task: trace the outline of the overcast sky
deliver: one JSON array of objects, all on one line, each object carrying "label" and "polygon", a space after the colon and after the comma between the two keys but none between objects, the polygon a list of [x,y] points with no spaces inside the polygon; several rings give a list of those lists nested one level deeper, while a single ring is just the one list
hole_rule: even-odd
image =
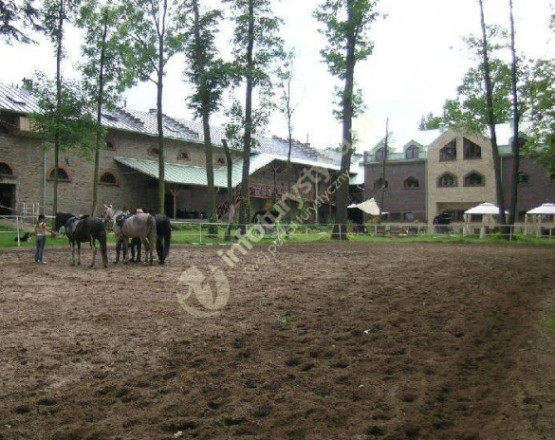
[{"label": "overcast sky", "polygon": [[[385,133],[385,121],[389,118],[389,126],[396,134],[415,131],[422,115],[431,112],[439,114],[445,99],[453,98],[464,73],[473,63],[461,37],[480,33],[478,0],[380,0],[380,10],[389,15],[373,25],[371,33],[375,48],[368,60],[358,65],[355,72],[357,85],[363,89],[366,113],[354,123],[360,134],[361,142],[356,148],[361,151],[371,148]],[[298,104],[293,120],[295,137],[302,141],[308,140],[316,147],[321,148],[337,146],[341,139],[341,127],[331,114],[334,85],[339,84],[330,76],[318,53],[324,44],[323,37],[317,32],[318,24],[312,16],[313,9],[324,0],[274,0],[274,11],[286,20],[282,32],[288,47],[296,52],[293,100]],[[549,15],[553,13],[555,0],[514,0],[518,49],[532,57],[554,55],[555,35],[548,30]],[[0,44],[1,65],[0,70],[0,82],[19,84],[23,77],[31,77],[35,70],[54,72],[55,62],[52,48],[45,43],[40,46],[6,45]],[[183,60],[176,57],[170,65],[165,87],[164,111],[167,115],[188,119],[192,118],[184,102],[188,89],[182,82]],[[144,84],[126,92],[127,106],[139,110],[154,108],[156,100],[155,90],[152,85]],[[484,0],[486,22],[501,24],[508,27],[508,0]],[[282,115],[275,115],[266,133],[286,137],[286,123]],[[70,56],[74,62],[79,50],[70,48]],[[71,61],[66,61],[65,72],[71,71]],[[223,118],[217,118],[214,122],[223,122]]]}]

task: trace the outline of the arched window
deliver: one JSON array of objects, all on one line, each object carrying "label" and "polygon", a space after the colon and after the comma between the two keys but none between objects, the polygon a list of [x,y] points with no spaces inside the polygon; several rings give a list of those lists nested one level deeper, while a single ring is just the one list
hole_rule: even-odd
[{"label": "arched window", "polygon": [[99,179],[99,183],[105,185],[117,185],[118,183],[116,177],[114,173],[110,171],[106,171],[102,172]]},{"label": "arched window", "polygon": [[441,161],[452,161],[456,160],[457,156],[456,147],[456,139],[453,139],[452,141],[447,144],[440,150],[440,154],[439,159]]},{"label": "arched window", "polygon": [[[64,168],[59,166],[58,171],[58,181],[61,182],[69,182],[71,181],[71,177],[69,172]],[[56,168],[52,167],[48,174],[48,180],[54,180],[55,178],[55,169]]]},{"label": "arched window", "polygon": [[154,147],[152,147],[148,149],[148,154],[149,156],[153,156],[158,157],[159,153],[159,152],[158,148]]},{"label": "arched window", "polygon": [[475,143],[465,138],[463,140],[463,153],[464,159],[480,159],[481,157],[481,147]]},{"label": "arched window", "polygon": [[114,143],[110,140],[106,140],[105,146],[106,150],[113,151],[116,149]]},{"label": "arched window", "polygon": [[411,176],[404,180],[404,188],[407,189],[412,189],[419,188],[419,180],[416,178]]},{"label": "arched window", "polygon": [[457,185],[457,181],[456,176],[450,173],[445,173],[439,177],[437,182],[437,186],[440,187],[456,187]]},{"label": "arched window", "polygon": [[521,172],[519,172],[518,175],[517,179],[517,183],[520,184],[526,185],[530,183],[530,177],[527,173]]},{"label": "arched window", "polygon": [[181,150],[178,154],[177,159],[180,160],[186,161],[190,161],[191,159],[189,152],[186,150]]},{"label": "arched window", "polygon": [[405,158],[408,159],[417,159],[419,156],[420,149],[416,146],[414,145],[412,145],[408,147],[405,152]]},{"label": "arched window", "polygon": [[388,181],[381,178],[380,178],[374,181],[374,189],[377,189],[388,188]]},{"label": "arched window", "polygon": [[376,161],[383,161],[386,155],[386,151],[384,147],[380,148],[376,151],[375,156]]},{"label": "arched window", "polygon": [[484,186],[485,184],[485,179],[483,175],[479,173],[475,172],[470,173],[464,177],[464,186],[467,187]]},{"label": "arched window", "polygon": [[3,176],[13,176],[14,174],[12,169],[10,165],[9,165],[5,162],[0,162],[0,175]]},{"label": "arched window", "polygon": [[218,157],[216,160],[216,165],[221,166],[225,166],[226,164],[226,160],[222,157]]}]

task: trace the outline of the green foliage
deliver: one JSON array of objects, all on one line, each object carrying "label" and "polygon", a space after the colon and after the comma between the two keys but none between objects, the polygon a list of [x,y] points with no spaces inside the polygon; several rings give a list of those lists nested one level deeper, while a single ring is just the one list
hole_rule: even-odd
[{"label": "green foliage", "polygon": [[37,75],[33,92],[37,99],[42,112],[29,114],[31,119],[45,142],[45,146],[57,138],[60,150],[75,149],[84,157],[90,158],[97,128],[97,124],[91,115],[90,100],[77,83],[68,81],[61,90],[60,105],[57,104],[56,87],[54,81],[46,78],[43,74],[37,73]]},{"label": "green foliage", "polygon": [[427,130],[440,129],[443,124],[443,118],[438,116],[434,116],[430,111],[426,116],[422,115],[420,123],[419,126],[419,130]]},{"label": "green foliage", "polygon": [[216,47],[215,42],[223,12],[214,9],[208,10],[203,13],[199,12],[199,0],[186,0],[186,20],[185,25],[187,29],[185,44],[185,55],[188,66],[184,73],[195,89],[188,99],[188,106],[194,111],[197,116],[201,117],[205,114],[211,114],[219,110],[221,105],[223,92],[229,86],[233,72],[233,65],[222,60]]},{"label": "green foliage", "polygon": [[525,147],[526,152],[534,156],[553,173],[555,172],[555,60],[537,60],[532,66],[529,80],[527,83],[525,97],[529,110],[528,114],[532,124],[530,130],[530,137]]},{"label": "green foliage", "polygon": [[31,0],[16,2],[12,0],[0,0],[0,39],[9,44],[14,40],[23,43],[27,44],[36,42],[26,33],[30,29],[37,31],[42,31],[43,27],[40,23],[40,12],[35,5],[35,1]]},{"label": "green foliage", "polygon": [[349,39],[354,41],[354,61],[361,61],[366,59],[372,54],[374,46],[369,37],[370,25],[383,15],[375,10],[378,0],[325,0],[324,4],[319,7],[314,13],[315,18],[324,26],[320,31],[326,38],[327,46],[320,51],[323,58],[326,63],[331,74],[341,79],[346,79],[349,60],[345,55]]},{"label": "green foliage", "polygon": [[109,106],[114,105],[117,101],[120,93],[133,85],[136,81],[133,70],[128,68],[124,62],[130,58],[129,47],[122,43],[127,36],[122,33],[129,28],[124,25],[123,7],[119,5],[114,6],[104,4],[98,0],[93,0],[85,3],[80,10],[76,24],[85,31],[84,41],[82,52],[85,62],[80,66],[84,79],[84,90],[97,102],[102,92],[102,104]]}]

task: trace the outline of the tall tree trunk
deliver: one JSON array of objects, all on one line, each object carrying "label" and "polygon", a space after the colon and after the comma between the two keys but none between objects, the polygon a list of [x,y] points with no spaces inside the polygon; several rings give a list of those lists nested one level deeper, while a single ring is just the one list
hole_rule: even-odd
[{"label": "tall tree trunk", "polygon": [[228,241],[231,239],[231,229],[233,222],[233,217],[235,209],[235,203],[233,191],[232,180],[232,159],[227,142],[224,138],[222,142],[223,147],[226,158],[227,166],[227,188],[228,210],[228,225],[226,229],[225,240]]},{"label": "tall tree trunk", "polygon": [[164,145],[163,116],[163,108],[162,104],[163,98],[164,57],[163,59],[164,51],[164,34],[162,31],[159,35],[159,53],[157,73],[157,119],[158,141],[158,154],[159,170],[158,193],[158,212],[165,215],[165,168]]},{"label": "tall tree trunk", "polygon": [[512,60],[511,69],[512,94],[513,108],[513,140],[512,144],[513,162],[513,166],[511,172],[512,176],[510,192],[511,193],[510,200],[508,224],[513,226],[517,218],[518,179],[520,164],[520,152],[519,129],[519,122],[520,118],[519,111],[517,86],[518,66],[518,61],[516,53],[514,17],[513,12],[513,0],[509,0],[510,8],[511,47]]},{"label": "tall tree trunk", "polygon": [[487,116],[491,140],[494,173],[496,189],[496,202],[499,208],[499,213],[498,222],[502,225],[506,224],[504,199],[500,159],[497,142],[495,126],[495,122],[493,103],[493,90],[490,71],[488,48],[488,43],[483,6],[483,0],[479,0],[482,36],[482,48],[485,88],[486,94]]},{"label": "tall tree trunk", "polygon": [[385,139],[384,152],[382,160],[382,175],[381,199],[379,209],[379,219],[381,222],[382,216],[382,211],[384,208],[385,193],[386,171],[386,166],[388,151],[388,134],[389,136],[388,128],[388,124],[389,120],[387,117],[386,122],[386,132]]},{"label": "tall tree trunk", "polygon": [[101,139],[102,130],[101,130],[104,87],[104,72],[105,60],[106,42],[108,25],[107,24],[107,18],[105,14],[104,19],[104,25],[101,43],[101,51],[99,63],[98,95],[97,98],[97,124],[95,141],[93,181],[93,196],[91,212],[91,216],[95,215],[96,208],[98,197],[98,183],[99,175]]},{"label": "tall tree trunk", "polygon": [[[353,151],[352,138],[353,100],[355,59],[355,51],[356,39],[354,35],[350,35],[347,40],[346,55],[346,74],[343,94],[342,135],[342,151],[341,166],[339,178],[341,179],[336,194],[336,217],[334,229],[332,233],[332,238],[343,240],[347,240],[348,207],[349,187],[349,175],[352,152]],[[352,5],[348,4],[348,19],[352,21]]]},{"label": "tall tree trunk", "polygon": [[254,68],[254,4],[253,0],[249,0],[248,11],[248,42],[246,56],[247,69],[246,78],[245,113],[245,128],[243,142],[243,161],[242,178],[240,194],[240,202],[239,221],[242,234],[246,233],[246,225],[248,221],[249,213],[249,193],[250,159],[252,140],[252,96],[254,84],[253,74]]},{"label": "tall tree trunk", "polygon": [[[200,73],[200,80],[202,115],[202,119],[207,179],[207,190],[208,218],[210,223],[217,223],[217,218],[214,181],[213,146],[212,148],[210,125],[210,97],[208,92],[208,88],[205,67],[201,62],[202,58],[202,46],[200,31],[200,17],[198,0],[195,0],[192,4],[194,19],[194,35],[196,47],[196,51],[197,63],[202,70]],[[209,234],[217,234],[217,226],[209,225]]]},{"label": "tall tree trunk", "polygon": [[[56,41],[56,95],[57,105],[56,103],[57,122],[59,127],[59,121],[61,117],[60,110],[62,103],[62,83],[61,66],[63,55],[63,27],[65,11],[64,4],[64,0],[59,0],[58,31]],[[58,209],[58,190],[59,166],[60,138],[59,129],[57,127],[54,142],[54,174],[53,197],[53,215],[55,215]]]}]

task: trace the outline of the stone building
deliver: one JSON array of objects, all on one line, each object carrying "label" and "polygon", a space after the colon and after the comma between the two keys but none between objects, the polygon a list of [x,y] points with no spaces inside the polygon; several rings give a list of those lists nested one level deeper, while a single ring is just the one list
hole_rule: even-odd
[{"label": "stone building", "polygon": [[[0,84],[0,214],[21,213],[26,206],[39,206],[41,212],[52,214],[54,158],[52,145],[43,141],[33,129],[28,114],[40,111],[34,98],[26,89]],[[96,215],[101,215],[104,203],[132,210],[140,207],[146,210],[158,208],[158,162],[156,112],[140,112],[125,107],[103,113],[103,124],[107,129],[107,135],[100,156],[100,172]],[[166,196],[166,214],[179,218],[203,218],[208,210],[206,194],[207,178],[202,128],[199,123],[163,116]],[[333,156],[304,143],[294,142],[291,154],[291,167],[287,167],[288,141],[275,137],[261,138],[250,159],[250,212],[268,209],[294,185],[306,169],[321,170],[321,174],[336,175],[341,163]],[[73,151],[62,151],[59,156],[58,211],[88,213],[92,210],[93,161]],[[214,151],[215,183],[219,213],[223,215],[227,210],[227,165],[222,143],[224,132],[221,127],[213,127],[211,132]],[[232,150],[233,192],[238,193],[243,163],[241,151]],[[334,205],[331,201],[320,206],[319,217],[311,220],[326,221],[333,215]],[[307,201],[312,202],[326,189],[324,182],[302,195]],[[352,183],[363,183],[362,175],[356,176],[358,169],[353,167]]]},{"label": "stone building", "polygon": [[[383,140],[364,155],[366,198],[374,197],[380,205],[386,219],[390,221],[419,221],[432,223],[434,218],[443,213],[448,213],[453,221],[462,221],[464,211],[483,202],[496,202],[496,195],[491,141],[483,136],[451,129],[446,131],[434,130],[422,131],[403,137],[404,141],[388,143],[387,156]],[[520,221],[524,219],[525,212],[543,203],[555,200],[555,176],[529,158],[520,157],[517,209]],[[497,129],[505,205],[508,206],[512,164],[514,159],[510,145],[511,139],[510,125],[499,125]]]}]

